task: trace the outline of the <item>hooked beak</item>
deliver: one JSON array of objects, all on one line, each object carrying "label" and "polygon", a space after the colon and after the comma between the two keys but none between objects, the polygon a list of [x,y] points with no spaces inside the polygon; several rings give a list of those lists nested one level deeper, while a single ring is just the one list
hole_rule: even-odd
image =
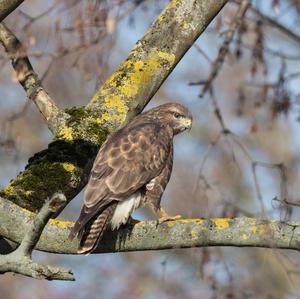
[{"label": "hooked beak", "polygon": [[192,118],[186,118],[184,121],[184,123],[185,129],[190,131],[192,126]]}]

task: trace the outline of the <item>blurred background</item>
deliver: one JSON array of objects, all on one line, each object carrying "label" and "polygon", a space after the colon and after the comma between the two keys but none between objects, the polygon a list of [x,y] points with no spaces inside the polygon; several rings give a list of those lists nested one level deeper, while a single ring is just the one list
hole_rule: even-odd
[{"label": "blurred background", "polygon": [[[172,101],[184,103],[193,112],[194,124],[191,132],[178,136],[175,141],[175,161],[173,175],[161,202],[170,214],[178,213],[185,217],[235,217],[242,216],[286,220],[300,220],[300,163],[299,158],[300,96],[300,0],[253,0],[230,44],[229,51],[216,79],[212,81],[213,93],[207,92],[200,98],[204,82],[207,78],[238,8],[238,1],[230,1],[186,54],[146,108]],[[36,253],[35,259],[73,268],[77,282],[46,282],[9,274],[0,277],[0,298],[41,298],[125,298],[163,298],[280,298],[289,299],[300,298],[299,253],[285,250],[216,247],[146,252],[106,254],[86,256],[73,256]],[[127,55],[168,2],[164,0],[80,0],[43,1],[27,0],[6,19],[6,23],[26,47],[31,63],[43,82],[45,88],[61,107],[85,105],[101,85]],[[0,52],[0,185],[1,189],[24,168],[29,157],[46,147],[52,137],[36,107],[26,99],[26,95],[16,79],[8,57],[1,47]],[[59,218],[76,220],[81,206],[83,194],[79,194],[63,212]],[[154,217],[147,211],[139,211],[134,216],[139,219],[150,219]]]}]

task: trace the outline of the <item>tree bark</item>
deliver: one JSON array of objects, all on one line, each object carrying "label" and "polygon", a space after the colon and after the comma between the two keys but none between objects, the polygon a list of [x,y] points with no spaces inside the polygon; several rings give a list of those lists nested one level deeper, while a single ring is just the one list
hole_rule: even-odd
[{"label": "tree bark", "polygon": [[[17,233],[14,229],[16,221],[22,221],[24,214],[30,217],[30,211],[36,212],[43,206],[45,199],[49,198],[56,192],[63,192],[69,201],[79,193],[86,183],[91,165],[100,145],[106,138],[108,134],[138,114],[149,101],[186,52],[211,21],[229,0],[172,0],[156,20],[142,39],[138,41],[127,58],[104,84],[85,107],[76,107],[60,111],[47,121],[55,135],[55,137],[46,150],[36,154],[30,159],[26,169],[10,182],[0,193],[0,202],[4,209],[10,217],[0,218],[0,234],[12,241],[19,242],[22,232],[22,228]],[[70,244],[66,241],[67,229],[68,224],[54,220],[48,225],[55,230],[53,237],[47,236],[48,245],[53,247],[49,251],[65,253],[75,253],[76,242]],[[151,224],[139,227],[145,230],[154,226]],[[48,249],[37,245],[39,249],[44,250]],[[43,234],[39,242],[44,242]],[[10,205],[14,206],[14,210],[10,210]],[[62,247],[62,242],[69,245]],[[160,228],[167,227],[163,224]]]},{"label": "tree bark", "polygon": [[55,113],[55,115],[47,121],[56,137],[46,150],[36,154],[30,159],[26,169],[15,178],[0,192],[0,196],[8,199],[23,208],[36,212],[41,208],[46,198],[50,198],[53,193],[63,191],[69,201],[80,192],[86,183],[91,165],[99,147],[106,138],[108,134],[138,114],[149,101],[185,53],[192,45],[194,41],[205,29],[211,21],[222,8],[228,0],[199,0],[195,1],[173,0],[159,16],[142,39],[138,41],[128,57],[104,84],[86,107],[76,107]]},{"label": "tree bark", "polygon": [[[261,220],[245,217],[231,219],[227,218],[203,219],[188,219],[166,222],[157,226],[157,221],[140,222],[131,229],[121,229],[118,231],[107,231],[105,234],[98,247],[93,253],[103,253],[133,251],[155,250],[198,247],[217,246],[257,247],[300,250],[300,222],[283,222],[272,220]],[[68,241],[69,230],[74,224],[68,221],[65,222],[52,219],[47,224],[35,249],[52,253],[77,254],[78,240]],[[35,214],[25,210],[20,211],[19,207],[4,199],[0,200],[0,217],[1,221],[0,230],[0,235],[17,242],[21,242]],[[3,221],[6,225],[1,225]]]},{"label": "tree bark", "polygon": [[12,12],[20,5],[25,1],[23,0],[0,0],[0,22]]}]

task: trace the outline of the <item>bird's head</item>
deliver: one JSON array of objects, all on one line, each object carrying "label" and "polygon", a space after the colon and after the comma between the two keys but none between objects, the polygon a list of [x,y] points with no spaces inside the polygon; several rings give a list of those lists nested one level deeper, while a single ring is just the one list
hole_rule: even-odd
[{"label": "bird's head", "polygon": [[176,103],[168,103],[159,106],[155,108],[157,115],[162,121],[170,126],[173,130],[174,135],[179,133],[182,132],[187,129],[191,129],[192,123],[192,115],[188,109],[184,106],[180,104]]}]

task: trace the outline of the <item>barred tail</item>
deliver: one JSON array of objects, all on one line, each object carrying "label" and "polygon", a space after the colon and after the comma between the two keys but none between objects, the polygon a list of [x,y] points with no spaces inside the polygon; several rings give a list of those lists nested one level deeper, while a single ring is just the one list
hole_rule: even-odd
[{"label": "barred tail", "polygon": [[74,238],[74,234],[78,234],[78,238],[80,241],[79,247],[77,253],[83,253],[88,254],[92,252],[96,248],[104,233],[113,215],[116,208],[116,204],[112,204],[106,208],[98,215],[94,217],[86,224],[82,227],[76,227],[76,223],[73,230],[70,234],[69,239]]}]

